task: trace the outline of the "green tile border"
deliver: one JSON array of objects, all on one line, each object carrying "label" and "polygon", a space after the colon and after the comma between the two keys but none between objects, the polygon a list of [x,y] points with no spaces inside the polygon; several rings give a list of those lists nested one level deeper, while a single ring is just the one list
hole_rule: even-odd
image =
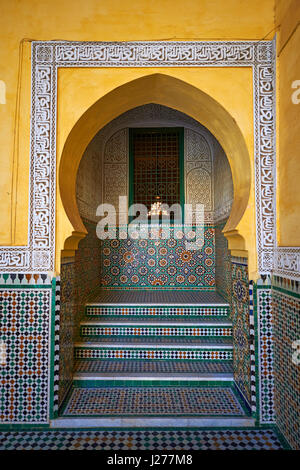
[{"label": "green tile border", "polygon": [[49,410],[49,414],[50,420],[56,417],[57,413],[54,413],[54,376],[55,370],[54,372],[55,349],[55,318],[56,288],[56,280],[55,276],[52,280],[52,288],[50,320],[50,383]]},{"label": "green tile border", "polygon": [[300,298],[300,294],[293,292],[293,291],[282,288],[281,287],[272,285],[272,286],[269,287],[273,290],[278,291],[288,296],[294,297],[295,298],[299,300]]},{"label": "green tile border", "polygon": [[124,380],[120,379],[112,380],[88,380],[82,379],[73,380],[73,388],[108,388],[121,387],[125,388],[132,387],[162,387],[166,388],[179,387],[186,387],[190,388],[199,387],[223,388],[227,387],[232,388],[233,384],[233,380],[231,381],[222,382],[222,379],[211,381],[206,380],[202,381],[201,380],[189,381],[188,379],[184,380],[173,380],[171,381],[167,379],[157,378],[158,379],[153,378],[153,380]]}]

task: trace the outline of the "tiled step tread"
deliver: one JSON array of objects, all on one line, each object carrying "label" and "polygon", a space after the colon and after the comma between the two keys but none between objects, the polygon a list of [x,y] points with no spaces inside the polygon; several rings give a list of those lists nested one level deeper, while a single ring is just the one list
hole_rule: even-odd
[{"label": "tiled step tread", "polygon": [[151,324],[154,323],[169,322],[174,324],[181,323],[233,323],[229,315],[185,315],[100,315],[90,315],[86,314],[82,322],[96,322],[111,323],[118,322],[122,323],[132,322],[147,323]]},{"label": "tiled step tread", "polygon": [[177,416],[245,416],[245,412],[234,392],[230,387],[195,387],[191,386],[185,387],[176,387],[178,386],[164,387],[106,387],[94,388],[74,387],[68,403],[62,416]]},{"label": "tiled step tread", "polygon": [[149,336],[96,336],[94,337],[90,336],[80,338],[80,342],[76,342],[75,346],[81,345],[81,346],[106,347],[109,345],[120,347],[122,345],[127,345],[125,347],[141,345],[139,346],[152,345],[173,347],[184,346],[182,347],[191,346],[218,346],[216,347],[224,346],[228,347],[232,346],[232,337],[218,337],[214,338],[206,337],[179,337],[174,336],[170,337],[164,336],[161,337],[157,336],[153,337]]},{"label": "tiled step tread", "polygon": [[233,371],[233,367],[231,363],[203,362],[193,360],[179,361],[153,360],[126,360],[91,360],[77,359],[75,362],[74,369],[75,373],[130,374],[134,373],[137,374],[204,374],[231,374]]},{"label": "tiled step tread", "polygon": [[165,289],[163,290],[154,289],[150,290],[134,289],[130,290],[106,289],[101,289],[95,294],[93,300],[88,304],[102,304],[109,304],[128,305],[132,304],[148,305],[185,304],[185,305],[214,304],[223,305],[227,303],[217,292],[213,291],[185,290],[179,290],[175,288],[169,290]]},{"label": "tiled step tread", "polygon": [[182,327],[193,326],[224,326],[228,327],[232,326],[232,321],[228,318],[221,317],[217,318],[205,318],[197,319],[188,317],[173,318],[168,317],[152,318],[154,317],[146,318],[137,318],[133,316],[124,318],[121,318],[117,316],[110,316],[108,317],[101,317],[90,319],[83,319],[80,324],[82,326],[108,326],[110,325],[123,327],[132,326],[141,326],[145,327],[149,323],[151,327],[156,326],[171,326],[173,325],[177,327],[184,326]]}]

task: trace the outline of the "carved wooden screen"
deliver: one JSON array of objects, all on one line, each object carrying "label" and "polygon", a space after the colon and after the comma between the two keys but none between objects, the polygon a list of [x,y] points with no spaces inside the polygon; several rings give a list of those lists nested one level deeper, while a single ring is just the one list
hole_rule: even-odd
[{"label": "carved wooden screen", "polygon": [[144,204],[150,210],[152,204],[158,200],[163,204],[171,205],[177,203],[182,203],[181,195],[183,192],[183,176],[182,166],[183,128],[145,128],[143,129],[131,129],[130,132],[130,171],[130,186],[131,192],[130,202],[135,203]]}]

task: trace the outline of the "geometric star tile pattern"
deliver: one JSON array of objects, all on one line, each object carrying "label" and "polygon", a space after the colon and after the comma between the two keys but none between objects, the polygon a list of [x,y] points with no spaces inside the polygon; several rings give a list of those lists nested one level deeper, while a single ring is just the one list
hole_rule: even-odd
[{"label": "geometric star tile pattern", "polygon": [[249,292],[248,267],[246,263],[242,262],[232,262],[232,313],[233,335],[234,378],[237,385],[244,398],[250,406],[251,400],[251,372],[250,343],[250,330],[249,307]]},{"label": "geometric star tile pattern", "polygon": [[[274,287],[273,292],[273,318],[274,350],[274,380],[275,378],[274,400],[276,420],[276,424],[293,448],[299,450],[300,448],[300,402],[299,398],[300,386],[299,342],[300,336],[300,294],[292,292]],[[292,347],[296,344],[299,347]]]},{"label": "geometric star tile pattern", "polygon": [[233,416],[241,416],[245,414],[239,402],[230,387],[116,387],[94,388],[79,388],[75,387],[68,402],[67,406],[63,414],[65,416],[110,416],[117,415],[122,416],[137,415],[160,416],[197,415],[224,416],[228,415]]},{"label": "geometric star tile pattern", "polygon": [[121,238],[103,240],[101,253],[102,259],[101,285],[118,288],[131,287],[140,289],[151,288],[166,288],[175,287],[179,289],[198,289],[213,290],[215,286],[215,266],[214,227],[204,226],[204,243],[202,248],[198,250],[187,250],[185,243],[187,239],[184,230],[191,231],[192,227],[182,226],[178,228],[175,226],[170,228],[170,235],[165,239],[164,229],[159,230],[157,239],[145,239]]},{"label": "geometric star tile pattern", "polygon": [[51,286],[47,288],[0,288],[0,338],[6,346],[6,359],[5,364],[0,366],[0,378],[1,382],[0,393],[0,421],[4,423],[47,423],[49,402],[48,392],[49,370],[49,337],[51,310]]},{"label": "geometric star tile pattern", "polygon": [[172,374],[177,373],[211,373],[211,374],[220,372],[224,373],[228,373],[232,372],[232,367],[231,363],[221,362],[180,361],[146,360],[132,360],[128,361],[118,360],[103,360],[99,361],[95,360],[75,360],[75,372],[82,372],[115,373],[153,373],[168,373]]},{"label": "geometric star tile pattern", "polygon": [[79,431],[68,430],[34,431],[14,431],[0,432],[0,450],[172,450],[279,450],[284,448],[275,431],[271,429],[257,429],[189,430],[182,429],[173,431],[165,430],[139,430],[105,431],[101,430]]}]

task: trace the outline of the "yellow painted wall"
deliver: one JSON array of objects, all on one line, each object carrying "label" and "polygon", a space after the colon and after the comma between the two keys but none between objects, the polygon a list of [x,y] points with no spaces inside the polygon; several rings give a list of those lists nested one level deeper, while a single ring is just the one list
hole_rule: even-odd
[{"label": "yellow painted wall", "polygon": [[[292,93],[297,90],[291,87],[293,82],[300,79],[300,0],[277,0],[276,5],[276,23],[278,28],[277,45],[277,143],[277,151],[278,185],[277,202],[278,242],[280,246],[300,246],[300,217],[299,213],[300,201],[300,192],[299,188],[300,178],[300,104],[292,103]],[[297,97],[300,99],[300,92]]]},{"label": "yellow painted wall", "polygon": [[[209,39],[253,39],[272,38],[274,31],[274,0],[152,0],[132,0],[128,5],[120,0],[21,0],[1,1],[0,32],[0,79],[7,85],[6,104],[0,106],[0,137],[1,141],[0,176],[1,201],[0,244],[26,244],[27,238],[28,171],[30,95],[30,49],[28,40],[49,40],[53,39],[122,41],[126,40]],[[114,86],[150,72],[150,70],[134,69],[87,71],[80,70],[67,70],[59,73],[59,90],[64,90],[64,95],[58,94],[58,106],[60,110],[64,109],[64,103],[68,102],[69,109],[59,115],[58,144],[58,157],[71,126],[86,108]],[[220,70],[164,69],[164,73],[168,73],[200,87],[220,102],[234,116],[245,138],[250,155],[253,156],[252,127],[252,84],[249,70]],[[251,216],[241,228],[248,236],[248,248],[253,252],[255,245],[253,226],[253,193],[249,202]],[[63,237],[68,230],[61,205],[58,200],[58,248],[61,247]],[[87,80],[95,79],[98,86],[91,91],[84,82],[84,73],[88,74]],[[74,107],[74,93],[76,97],[76,107]],[[85,90],[81,99],[80,90]],[[250,271],[256,271],[253,266]]]}]

